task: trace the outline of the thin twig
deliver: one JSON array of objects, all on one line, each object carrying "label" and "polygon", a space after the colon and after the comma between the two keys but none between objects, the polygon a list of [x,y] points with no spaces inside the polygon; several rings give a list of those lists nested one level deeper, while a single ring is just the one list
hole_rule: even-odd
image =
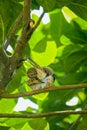
[{"label": "thin twig", "polygon": [[[71,126],[69,130],[75,130],[79,122],[83,115],[82,113],[77,119]],[[83,110],[87,110],[87,104],[83,109]]]},{"label": "thin twig", "polygon": [[83,88],[87,88],[87,84],[78,84],[74,85],[67,85],[55,87],[51,87],[38,90],[36,90],[29,92],[21,93],[17,94],[13,94],[3,93],[0,95],[0,98],[15,98],[27,96],[30,96],[42,93],[50,92],[60,90],[65,90],[76,89]]},{"label": "thin twig", "polygon": [[19,26],[23,16],[23,11],[21,11],[20,15],[18,17],[15,22],[13,27],[7,38],[5,43],[4,48],[6,50],[12,39],[18,29]]},{"label": "thin twig", "polygon": [[82,116],[80,115],[76,121],[76,122],[72,124],[69,130],[75,130]]},{"label": "thin twig", "polygon": [[34,30],[38,27],[45,13],[45,11],[43,11],[36,24],[34,27]]},{"label": "thin twig", "polygon": [[40,69],[38,70],[43,70],[41,66],[34,61],[34,60],[29,57],[26,59],[29,60],[29,61],[34,67]]},{"label": "thin twig", "polygon": [[77,111],[71,110],[67,110],[69,111],[58,111],[46,113],[36,114],[11,114],[5,113],[7,114],[3,113],[5,114],[0,114],[0,118],[37,118],[46,117],[53,116],[64,115],[77,114],[87,114],[87,110]]},{"label": "thin twig", "polygon": [[42,19],[45,13],[45,11],[43,11],[41,15],[33,28],[30,29],[27,34],[28,35],[28,39],[30,39],[32,34],[33,34],[33,33],[37,28],[39,26]]}]

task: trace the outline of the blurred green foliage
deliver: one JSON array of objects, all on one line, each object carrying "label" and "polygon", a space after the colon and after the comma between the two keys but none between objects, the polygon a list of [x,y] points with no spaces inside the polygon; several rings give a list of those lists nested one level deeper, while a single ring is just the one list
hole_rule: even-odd
[{"label": "blurred green foliage", "polygon": [[[47,13],[50,20],[47,24],[43,24],[43,20],[40,25],[37,29],[33,34],[24,53],[24,57],[31,56],[39,65],[44,66],[48,66],[52,67],[57,77],[54,85],[58,87],[60,85],[78,84],[83,83],[87,83],[87,0],[77,0],[79,1],[71,0],[32,0],[32,9],[38,9],[41,5]],[[38,109],[27,109],[24,113],[36,113],[56,111],[67,110],[74,109],[72,110],[81,109],[87,104],[86,99],[87,89],[77,89],[75,90],[66,90],[53,92],[45,94],[35,95],[37,96],[27,97],[27,98],[34,102],[39,106]],[[37,119],[0,119],[0,129],[5,130],[62,130],[68,130],[71,126],[73,122],[75,122],[78,117],[77,115],[72,116],[72,115],[68,116],[67,114],[62,116],[57,116],[45,118]],[[23,7],[23,0],[0,0],[0,46],[4,43],[6,38],[18,15]],[[30,90],[29,86],[26,84],[27,78],[26,74],[28,69],[32,66],[28,62],[24,62],[21,68],[17,72],[8,86],[8,92],[16,93],[17,92],[25,92]],[[0,102],[0,113],[6,113],[4,112],[14,113],[14,108],[17,103],[17,99],[2,99]],[[76,130],[83,130],[87,129],[87,117],[83,116],[81,121],[77,126]],[[71,100],[74,96],[78,98],[78,103],[76,104],[67,105],[66,102]],[[16,35],[10,44],[13,45],[16,39]],[[34,16],[35,22],[39,16]],[[21,26],[18,31],[20,32]],[[19,33],[17,35],[21,35]],[[24,112],[19,112],[22,113]]]}]

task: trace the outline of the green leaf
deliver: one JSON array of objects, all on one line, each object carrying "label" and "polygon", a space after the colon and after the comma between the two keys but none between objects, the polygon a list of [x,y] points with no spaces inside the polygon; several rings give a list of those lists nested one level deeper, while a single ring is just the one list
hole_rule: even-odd
[{"label": "green leaf", "polygon": [[6,126],[13,127],[17,130],[18,129],[22,129],[20,128],[24,127],[25,123],[29,121],[31,119],[26,118],[28,119],[24,119],[20,118],[21,119],[15,118],[16,119],[12,118],[9,118],[3,122],[2,125],[5,124]]},{"label": "green leaf", "polygon": [[85,62],[83,61],[87,60],[87,51],[82,50],[74,53],[73,53],[67,57],[64,61],[65,71],[69,73],[72,72],[74,72],[78,69],[80,69],[78,68],[82,66],[81,65]]},{"label": "green leaf", "polygon": [[37,43],[33,50],[34,51],[39,52],[42,53],[40,52],[45,52],[46,47],[47,43],[47,39],[45,38],[43,39]]},{"label": "green leaf", "polygon": [[0,102],[0,113],[6,113],[4,112],[11,113],[13,112],[13,108],[15,107],[15,100],[11,99],[10,100],[6,99],[1,99]]},{"label": "green leaf", "polygon": [[[70,38],[71,41],[76,44],[83,44],[81,45],[86,44],[87,44],[87,33],[86,35],[85,31],[81,30],[81,29],[79,24],[73,20],[71,23],[72,25],[73,23],[73,27],[71,31],[70,29],[70,34],[68,31],[65,35],[69,38]],[[75,32],[75,30],[76,30],[76,31]]]},{"label": "green leaf", "polygon": [[9,130],[9,127],[1,126],[0,125],[0,129],[3,130]]},{"label": "green leaf", "polygon": [[71,0],[61,0],[63,1],[59,0],[35,0],[37,1],[39,5],[41,5],[44,9],[45,10],[48,12],[53,10],[57,8],[63,8],[61,7],[65,6],[69,4]]},{"label": "green leaf", "polygon": [[26,123],[25,123],[21,130],[33,130],[30,126],[28,122]]},{"label": "green leaf", "polygon": [[37,29],[32,36],[29,42],[30,48],[33,50],[37,44],[41,41],[43,41],[41,40],[45,38],[45,36],[41,31]]},{"label": "green leaf", "polygon": [[73,20],[77,23],[78,23],[78,24],[80,28],[80,30],[84,31],[87,30],[87,21],[86,21],[83,19],[79,17],[78,17]]},{"label": "green leaf", "polygon": [[87,83],[87,75],[86,77],[87,73],[87,72],[80,72],[76,73],[72,73],[63,75],[65,76],[58,77],[58,82],[63,85],[77,84],[82,83]]},{"label": "green leaf", "polygon": [[69,24],[68,23],[65,19],[61,11],[62,10],[53,10],[55,11],[51,12],[49,16],[50,16],[50,26],[49,31],[52,37],[56,42],[57,46],[60,46],[61,44],[61,39],[62,35],[66,35],[67,31],[69,35],[70,31],[73,31],[69,29],[72,29],[72,26]]},{"label": "green leaf", "polygon": [[34,129],[32,130],[44,130],[47,124],[46,120],[41,118],[42,119],[33,119],[29,121],[30,126]]},{"label": "green leaf", "polygon": [[[59,48],[58,47],[58,52],[62,51],[61,54],[62,52],[61,56],[63,60],[64,59],[70,55],[75,53],[76,52],[80,51],[82,48],[80,45],[74,45],[76,44],[73,45],[72,43],[71,45],[63,46],[62,46]],[[62,50],[59,49],[63,48]],[[58,55],[59,57],[59,52]]]},{"label": "green leaf", "polygon": [[8,130],[18,130],[12,127]]},{"label": "green leaf", "polygon": [[39,4],[35,1],[37,0],[32,0],[32,4],[31,5],[32,9],[39,9]]},{"label": "green leaf", "polygon": [[83,130],[81,129],[86,130],[87,128],[87,117],[85,115],[83,119],[80,123],[79,123],[77,128],[75,129],[78,130]]},{"label": "green leaf", "polygon": [[44,8],[44,10],[48,11],[46,12],[53,10],[55,8],[56,0],[36,0],[38,3],[39,4]]},{"label": "green leaf", "polygon": [[34,98],[38,100],[42,101],[47,98],[48,93],[41,93],[43,94],[33,95],[33,99]]},{"label": "green leaf", "polygon": [[15,2],[22,2],[24,0],[12,0]]},{"label": "green leaf", "polygon": [[45,52],[41,53],[39,53],[32,51],[31,53],[32,57],[39,65],[43,66],[47,66],[53,62],[56,56],[57,50],[57,49],[56,45],[54,41],[47,41],[47,46]]},{"label": "green leaf", "polygon": [[[0,0],[0,9],[1,17],[0,15],[1,18],[0,19],[2,19],[3,26],[2,24],[0,28],[4,28],[4,29],[1,36],[4,38],[5,39],[13,23],[17,17],[19,13],[22,8],[21,9],[22,6],[18,3],[17,3],[12,0],[7,0],[9,1],[5,0]],[[0,36],[0,38],[1,40],[2,38]]]},{"label": "green leaf", "polygon": [[64,7],[62,6],[66,6],[72,1],[70,0],[61,0],[63,1],[59,0],[56,0],[56,7],[59,8]]},{"label": "green leaf", "polygon": [[84,19],[85,20],[87,20],[87,0],[82,0],[74,1],[76,0],[71,0],[70,4],[68,5],[67,6],[75,13],[80,17]]},{"label": "green leaf", "polygon": [[21,86],[23,85],[21,83],[23,76],[26,76],[26,71],[23,65],[21,68],[20,66],[20,70],[19,68],[16,73],[14,75],[11,81],[9,82],[7,90],[8,92],[12,92],[16,89],[17,89]]}]

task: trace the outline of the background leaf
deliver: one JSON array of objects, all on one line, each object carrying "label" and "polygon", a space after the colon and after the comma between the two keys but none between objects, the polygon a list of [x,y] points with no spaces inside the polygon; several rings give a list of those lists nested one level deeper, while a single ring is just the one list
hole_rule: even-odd
[{"label": "background leaf", "polygon": [[[29,41],[23,54],[23,59],[30,56],[37,63],[42,66],[50,66],[54,71],[56,75],[56,79],[54,85],[57,87],[61,85],[70,85],[74,84],[87,83],[87,26],[87,0],[77,0],[79,1],[71,0],[32,0],[31,9],[31,13],[33,9],[33,13],[32,18],[35,22],[40,17],[36,15],[36,11],[40,13],[41,7],[42,6],[46,12],[46,13],[39,26],[32,35]],[[38,108],[34,108],[30,103],[29,105],[30,107],[25,111],[18,112],[14,112],[14,109],[17,104],[18,99],[0,99],[0,113],[2,113],[31,114],[47,112],[51,112],[65,110],[82,110],[87,104],[87,89],[85,88],[83,89],[78,89],[58,91],[40,94],[39,95],[31,96],[26,97],[26,99],[32,102],[38,106]],[[73,123],[78,119],[78,115],[63,115],[61,116],[52,116],[44,118],[34,119],[24,119],[4,118],[0,119],[0,129],[13,130],[28,130],[26,129],[33,130],[66,130],[70,129]],[[21,11],[23,7],[23,0],[1,0],[0,3],[0,46],[2,46],[12,27],[14,23]],[[27,85],[26,81],[28,80],[27,74],[27,70],[33,66],[27,61],[23,61],[22,66],[15,71],[11,80],[8,85],[7,91],[10,93],[18,93],[22,92],[31,91],[31,88]],[[82,116],[82,118],[76,127],[76,130],[86,129],[87,120],[86,116]],[[23,25],[21,23],[17,33],[13,38],[10,45],[14,48],[17,37],[20,36]],[[50,20],[46,23],[44,22],[44,18],[46,22],[48,18]]]},{"label": "background leaf", "polygon": [[5,40],[6,37],[10,29],[14,22],[14,20],[15,20],[22,9],[22,7],[19,3],[15,2],[12,0],[7,0],[9,1],[5,0],[1,0],[0,3],[0,14],[1,12],[0,16],[0,20],[3,24],[0,23],[0,27],[1,25],[0,29],[1,27],[3,29],[2,34],[3,35],[0,35],[1,36],[0,39]]}]

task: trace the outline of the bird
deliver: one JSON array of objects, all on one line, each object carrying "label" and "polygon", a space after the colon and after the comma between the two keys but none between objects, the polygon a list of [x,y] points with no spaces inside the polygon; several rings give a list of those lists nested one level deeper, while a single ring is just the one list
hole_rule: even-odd
[{"label": "bird", "polygon": [[55,80],[55,75],[52,69],[53,68],[47,67],[43,67],[37,66],[37,63],[36,65],[34,61],[34,67],[29,69],[27,73],[28,78],[29,76],[28,85],[33,89],[31,90],[36,90],[45,88],[52,87],[53,84]]}]

